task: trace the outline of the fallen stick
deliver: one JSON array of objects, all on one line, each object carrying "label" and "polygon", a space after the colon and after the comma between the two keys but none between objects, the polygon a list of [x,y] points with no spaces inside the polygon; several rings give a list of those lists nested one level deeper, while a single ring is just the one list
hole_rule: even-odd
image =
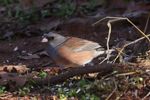
[{"label": "fallen stick", "polygon": [[114,64],[110,64],[104,63],[102,64],[93,66],[89,66],[74,68],[70,70],[55,76],[47,76],[47,77],[43,79],[39,78],[33,78],[33,80],[37,83],[35,84],[42,85],[51,84],[55,84],[63,82],[70,78],[75,76],[82,75],[90,73],[96,73],[96,72],[105,74],[110,72],[114,70],[113,69]]}]

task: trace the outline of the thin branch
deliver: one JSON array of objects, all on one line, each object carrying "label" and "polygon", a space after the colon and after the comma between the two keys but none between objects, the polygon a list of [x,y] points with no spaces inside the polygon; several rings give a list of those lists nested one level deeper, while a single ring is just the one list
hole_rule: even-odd
[{"label": "thin branch", "polygon": [[[114,62],[118,59],[121,54],[126,47],[132,44],[134,44],[146,38],[147,37],[142,37],[140,38],[135,40],[131,42],[124,45],[122,49],[121,49],[116,57],[113,61]],[[148,37],[150,36],[150,34],[147,34],[149,35],[145,35]]]},{"label": "thin branch", "polygon": [[55,76],[48,76],[48,77],[43,79],[39,78],[33,78],[33,79],[36,83],[40,85],[41,84],[55,84],[63,82],[70,78],[75,76],[82,75],[89,73],[93,73],[97,72],[102,73],[107,73],[112,71],[113,69],[114,64],[110,64],[104,63],[100,65],[90,66],[81,67],[70,69],[70,70]]},{"label": "thin branch", "polygon": [[146,23],[144,30],[144,33],[146,33],[148,27],[150,16],[150,15],[149,13]]},{"label": "thin branch", "polygon": [[117,84],[113,78],[114,85],[115,83],[115,87],[114,90],[110,93],[112,94],[108,94],[110,95],[104,100],[109,100],[113,94],[117,91]]},{"label": "thin branch", "polygon": [[148,92],[146,96],[145,96],[140,100],[146,100],[147,97],[150,96],[150,92]]},{"label": "thin branch", "polygon": [[[106,47],[107,45],[107,50],[109,50],[109,43],[111,32],[112,28],[111,30],[111,23],[116,21],[123,20],[127,20],[133,27],[134,25],[134,28],[138,30],[143,36],[142,39],[143,37],[146,38],[150,43],[150,40],[148,36],[141,30],[131,21],[127,18],[125,17],[111,17],[107,16],[109,17],[105,17],[98,21],[91,25],[93,25],[94,26],[102,21],[106,19],[111,19],[113,20],[109,20],[107,24],[107,25],[109,29],[108,33],[107,42]],[[135,43],[136,40],[132,42],[124,45],[124,46],[120,51],[117,56],[114,60],[113,62],[115,62],[121,54],[121,53],[125,48],[126,47],[134,43]],[[106,60],[108,59],[110,54],[108,53],[106,58],[100,63],[102,63]]]},{"label": "thin branch", "polygon": [[134,72],[130,72],[117,74],[115,76],[117,77],[122,76],[126,76],[136,74],[139,72],[135,71]]}]

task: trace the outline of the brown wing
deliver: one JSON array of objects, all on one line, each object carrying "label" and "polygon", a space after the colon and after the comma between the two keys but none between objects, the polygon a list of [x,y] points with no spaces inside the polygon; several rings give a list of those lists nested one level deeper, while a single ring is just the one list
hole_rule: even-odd
[{"label": "brown wing", "polygon": [[79,52],[77,51],[86,51],[95,50],[93,49],[101,47],[98,43],[91,41],[89,41],[84,39],[73,37],[72,37],[68,39],[63,45],[71,49],[71,50]]},{"label": "brown wing", "polygon": [[76,52],[72,51],[67,47],[60,47],[59,50],[59,54],[61,55],[61,59],[62,58],[65,60],[70,62],[71,63],[78,65],[85,65],[85,64],[90,62],[94,57],[94,55],[93,57],[94,51],[86,51]]}]

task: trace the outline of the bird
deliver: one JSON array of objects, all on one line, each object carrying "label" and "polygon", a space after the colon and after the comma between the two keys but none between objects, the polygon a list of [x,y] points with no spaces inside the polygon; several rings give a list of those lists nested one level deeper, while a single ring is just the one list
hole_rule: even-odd
[{"label": "bird", "polygon": [[80,38],[76,37],[67,37],[62,35],[55,32],[49,32],[48,34],[44,34],[44,37],[48,39],[48,46],[46,50],[48,54],[54,61],[58,66],[63,66],[65,68],[70,68],[74,67],[85,66],[85,65],[90,63],[92,60],[100,55],[102,55],[106,52],[104,48],[96,42]]}]

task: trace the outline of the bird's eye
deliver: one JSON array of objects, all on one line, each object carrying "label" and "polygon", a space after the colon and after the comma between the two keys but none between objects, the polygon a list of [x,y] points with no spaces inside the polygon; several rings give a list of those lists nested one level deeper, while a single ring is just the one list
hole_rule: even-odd
[{"label": "bird's eye", "polygon": [[54,37],[52,35],[51,37],[47,37],[47,38],[49,41],[54,40]]}]

